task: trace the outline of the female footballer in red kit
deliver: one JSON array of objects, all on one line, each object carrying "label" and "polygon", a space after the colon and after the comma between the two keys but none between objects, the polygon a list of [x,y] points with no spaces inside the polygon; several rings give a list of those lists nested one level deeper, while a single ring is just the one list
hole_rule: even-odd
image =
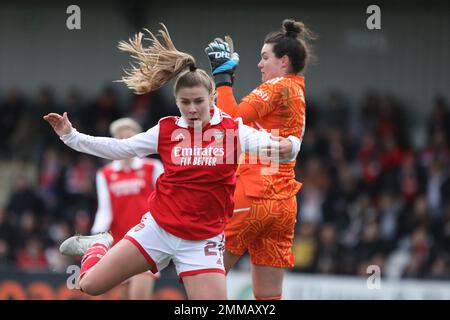
[{"label": "female footballer in red kit", "polygon": [[110,249],[113,238],[107,233],[90,236],[75,236],[68,239],[60,246],[62,254],[83,255],[79,285],[82,291],[91,295],[102,294],[129,278],[150,269],[154,273],[165,268],[172,259],[178,275],[182,280],[189,299],[226,299],[227,295],[223,256],[224,228],[233,212],[233,197],[238,156],[243,152],[266,154],[273,160],[273,155],[278,153],[280,163],[292,161],[300,149],[300,139],[291,136],[274,140],[269,133],[260,132],[221,112],[214,104],[215,87],[212,78],[203,70],[197,68],[193,56],[176,50],[165,26],[160,32],[163,42],[150,33],[150,46],[143,49],[141,32],[128,43],[122,42],[118,47],[129,52],[138,59],[139,65],[131,70],[122,80],[138,94],[156,90],[175,76],[174,95],[182,117],[168,117],[161,119],[157,125],[144,132],[127,139],[88,136],[73,129],[66,112],[62,115],[51,113],[44,116],[64,143],[78,151],[109,159],[121,159],[158,153],[164,166],[164,172],[157,181],[155,190],[149,197],[148,210],[139,224],[129,230],[126,236]]},{"label": "female footballer in red kit", "polygon": [[[110,232],[114,240],[113,246],[125,236],[129,229],[139,223],[148,206],[147,201],[148,197],[155,188],[156,180],[163,171],[162,163],[156,159],[132,157],[128,159],[113,161],[99,169],[96,176],[96,185],[98,204],[94,222],[90,234],[97,234],[103,232]],[[120,286],[122,299],[139,300],[151,300],[154,286],[154,280],[160,277],[159,273],[155,274],[150,271],[132,277]],[[127,139],[143,131],[141,125],[131,118],[120,118],[110,123],[110,132],[112,137],[119,139]]]}]

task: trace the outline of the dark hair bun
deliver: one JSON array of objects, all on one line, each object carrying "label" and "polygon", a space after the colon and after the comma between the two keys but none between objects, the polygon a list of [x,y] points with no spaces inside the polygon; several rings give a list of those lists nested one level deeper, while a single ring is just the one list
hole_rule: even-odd
[{"label": "dark hair bun", "polygon": [[304,30],[304,25],[302,22],[298,22],[292,19],[285,19],[282,23],[282,30],[285,35],[289,37],[293,37],[295,38],[302,35],[302,34]]}]

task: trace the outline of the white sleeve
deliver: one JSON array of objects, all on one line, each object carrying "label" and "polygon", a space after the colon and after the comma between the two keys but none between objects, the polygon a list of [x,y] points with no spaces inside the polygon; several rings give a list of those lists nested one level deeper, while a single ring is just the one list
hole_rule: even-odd
[{"label": "white sleeve", "polygon": [[[241,118],[238,118],[239,132],[239,140],[241,147],[241,152],[246,152],[250,154],[255,154],[264,155],[264,149],[269,146],[276,147],[280,142],[270,139],[271,134],[269,132],[257,130],[244,124],[243,123]],[[292,145],[292,150],[289,158],[279,158],[278,161],[280,163],[288,163],[296,158],[299,151],[301,142],[297,137],[293,136],[286,137],[291,141]]]},{"label": "white sleeve", "polygon": [[246,152],[252,154],[258,154],[259,149],[264,146],[269,146],[273,142],[270,138],[271,134],[267,132],[257,130],[244,124],[243,123],[241,117],[235,120],[238,121],[239,142],[241,147],[241,152]]},{"label": "white sleeve", "polygon": [[107,182],[103,174],[99,170],[96,175],[96,186],[98,202],[98,207],[97,211],[95,215],[95,219],[91,230],[91,234],[97,234],[97,233],[109,231],[112,221],[112,211],[110,197],[107,186]]},{"label": "white sleeve", "polygon": [[154,167],[152,179],[152,187],[155,188],[156,182],[156,181],[160,175],[164,172],[164,169],[162,164],[160,160],[154,159],[152,159],[152,160]]},{"label": "white sleeve", "polygon": [[135,156],[144,157],[148,155],[157,153],[159,132],[159,124],[144,132],[140,133],[127,139],[118,139],[106,137],[95,137],[80,133],[74,128],[71,133],[61,136],[60,138],[63,142],[74,150],[107,159],[116,160],[121,160],[131,158]]},{"label": "white sleeve", "polygon": [[292,145],[292,149],[290,157],[288,161],[289,162],[296,159],[297,156],[300,150],[301,144],[301,140],[298,138],[294,136],[288,136],[287,139],[289,139],[291,141]]}]

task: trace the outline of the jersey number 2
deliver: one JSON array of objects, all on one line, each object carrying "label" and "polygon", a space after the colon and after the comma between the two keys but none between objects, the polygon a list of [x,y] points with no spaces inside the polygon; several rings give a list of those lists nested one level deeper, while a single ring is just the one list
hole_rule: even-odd
[{"label": "jersey number 2", "polygon": [[217,255],[217,252],[215,250],[217,244],[214,242],[210,241],[205,245],[204,252],[205,256]]}]

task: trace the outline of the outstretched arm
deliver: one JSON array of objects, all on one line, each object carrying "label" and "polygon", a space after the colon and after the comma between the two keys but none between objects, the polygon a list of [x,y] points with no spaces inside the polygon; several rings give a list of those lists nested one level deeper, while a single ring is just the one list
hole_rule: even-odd
[{"label": "outstretched arm", "polygon": [[159,124],[145,132],[136,135],[127,139],[119,139],[104,137],[95,137],[80,133],[72,127],[66,112],[62,116],[55,113],[51,113],[43,117],[50,124],[63,142],[74,150],[104,158],[106,159],[117,160],[127,159],[135,156],[142,157],[151,154],[157,153],[159,130]]},{"label": "outstretched arm", "polygon": [[300,149],[300,139],[294,136],[290,136],[286,138],[278,136],[272,136],[269,132],[259,131],[243,124],[241,119],[239,119],[239,137],[241,148],[241,152],[246,152],[252,154],[256,154],[271,157],[274,161],[282,163],[287,163],[294,160],[297,156]]}]

